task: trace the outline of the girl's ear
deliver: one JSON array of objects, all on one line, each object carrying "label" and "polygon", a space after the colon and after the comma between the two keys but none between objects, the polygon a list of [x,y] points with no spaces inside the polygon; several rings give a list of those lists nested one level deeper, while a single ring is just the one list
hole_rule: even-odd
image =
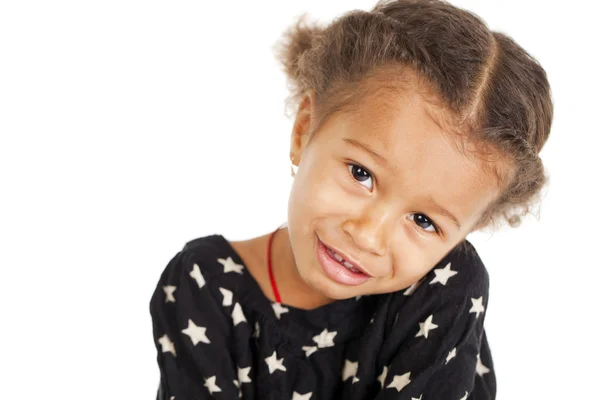
[{"label": "girl's ear", "polygon": [[300,103],[292,130],[290,148],[290,158],[293,164],[297,166],[300,161],[302,153],[312,133],[312,128],[314,123],[315,111],[315,92],[311,89],[305,92]]}]

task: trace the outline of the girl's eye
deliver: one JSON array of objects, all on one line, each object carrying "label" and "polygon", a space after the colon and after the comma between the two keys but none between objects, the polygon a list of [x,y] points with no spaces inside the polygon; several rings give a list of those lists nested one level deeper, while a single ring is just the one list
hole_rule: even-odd
[{"label": "girl's eye", "polygon": [[[370,190],[372,190],[373,180],[370,173],[365,169],[359,165],[355,164],[347,164],[350,172],[354,179],[362,184]],[[364,181],[367,184],[363,184]]]},{"label": "girl's eye", "polygon": [[[415,216],[414,221],[419,227],[427,232],[434,233],[439,233],[439,229],[438,229],[437,225],[434,224],[433,221],[423,214],[419,213],[414,213],[416,214],[410,214]],[[432,230],[428,230],[427,228],[431,228],[429,227],[433,228]]]}]

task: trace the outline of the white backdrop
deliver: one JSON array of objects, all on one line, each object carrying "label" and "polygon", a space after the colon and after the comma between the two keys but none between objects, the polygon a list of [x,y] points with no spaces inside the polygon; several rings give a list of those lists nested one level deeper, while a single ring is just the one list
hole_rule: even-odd
[{"label": "white backdrop", "polygon": [[[266,233],[285,220],[288,191],[291,183],[288,147],[292,121],[284,116],[285,78],[272,54],[272,45],[302,11],[323,22],[351,9],[370,9],[375,2],[366,0],[236,1],[0,1],[0,266],[1,270],[0,309],[0,397],[7,399],[154,399],[159,377],[148,305],[161,271],[188,239],[219,232],[233,241]],[[598,255],[600,220],[598,210],[599,137],[598,24],[590,2],[454,0],[453,4],[471,9],[483,17],[493,29],[507,32],[544,65],[551,83],[556,113],[550,138],[542,153],[551,181],[538,220],[531,215],[519,229],[470,236],[491,274],[491,291],[486,326],[498,378],[498,400],[600,398],[598,386]]]}]

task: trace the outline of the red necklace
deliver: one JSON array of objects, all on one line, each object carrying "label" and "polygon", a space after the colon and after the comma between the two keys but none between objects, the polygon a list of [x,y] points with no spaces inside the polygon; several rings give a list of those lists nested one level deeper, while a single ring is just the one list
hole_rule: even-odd
[{"label": "red necklace", "polygon": [[279,228],[279,226],[276,230],[271,233],[268,240],[267,251],[267,257],[268,269],[272,288],[277,303],[281,303],[281,300],[276,284],[272,268],[271,259],[271,246],[274,234]]}]

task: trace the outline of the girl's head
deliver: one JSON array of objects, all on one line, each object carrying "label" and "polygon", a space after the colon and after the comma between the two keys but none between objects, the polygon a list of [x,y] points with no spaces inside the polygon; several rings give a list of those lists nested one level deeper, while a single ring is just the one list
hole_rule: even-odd
[{"label": "girl's head", "polygon": [[[495,224],[502,217],[513,227],[537,200],[547,179],[538,154],[549,136],[553,110],[546,73],[530,55],[505,34],[490,31],[480,17],[441,1],[428,0],[380,1],[371,12],[353,11],[340,17],[327,27],[306,24],[303,17],[286,34],[278,53],[291,83],[290,103],[296,116],[291,139],[291,160],[298,167],[289,201],[288,230],[298,272],[308,285],[332,300],[404,289],[419,280],[453,248],[464,245],[466,234]],[[361,265],[371,278],[358,285],[343,284],[322,269],[315,254],[319,240]]]}]

